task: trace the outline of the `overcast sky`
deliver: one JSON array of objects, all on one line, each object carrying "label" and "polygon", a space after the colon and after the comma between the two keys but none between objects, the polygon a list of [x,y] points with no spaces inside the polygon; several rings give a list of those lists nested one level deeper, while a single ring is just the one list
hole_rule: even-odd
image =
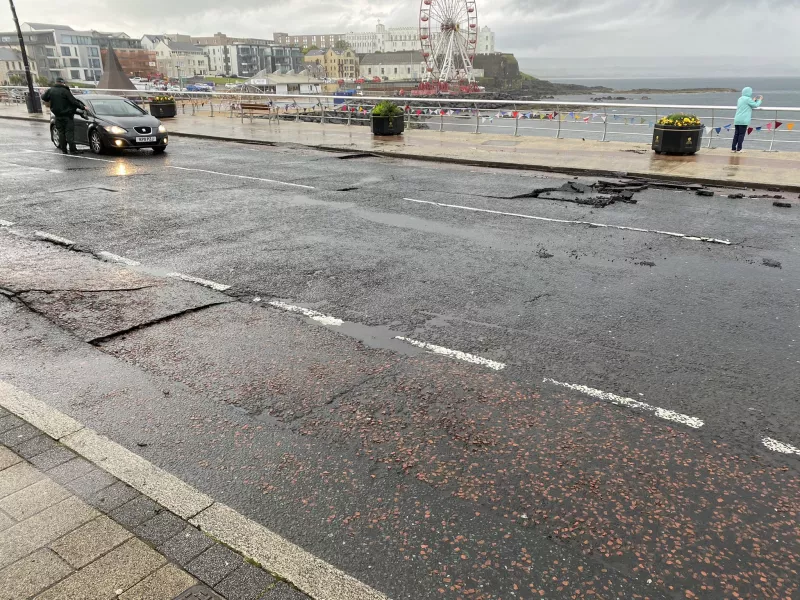
[{"label": "overcast sky", "polygon": [[[644,56],[728,56],[759,55],[768,60],[799,56],[800,0],[478,0],[479,23],[495,29],[498,50],[513,52],[519,57]],[[144,33],[176,32],[207,36],[221,30],[228,35],[271,38],[274,31],[294,33],[331,33],[372,30],[379,20],[388,25],[417,25],[420,0],[15,0],[21,21],[64,23],[78,29],[120,30],[137,37]],[[11,29],[10,10],[0,5],[3,29]]]}]

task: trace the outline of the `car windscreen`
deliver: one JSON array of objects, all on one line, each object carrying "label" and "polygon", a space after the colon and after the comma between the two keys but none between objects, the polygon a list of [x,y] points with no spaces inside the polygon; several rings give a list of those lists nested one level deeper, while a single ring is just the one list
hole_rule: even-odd
[{"label": "car windscreen", "polygon": [[98,99],[90,101],[90,103],[94,113],[99,116],[122,117],[130,117],[141,116],[147,114],[136,105],[124,99]]}]

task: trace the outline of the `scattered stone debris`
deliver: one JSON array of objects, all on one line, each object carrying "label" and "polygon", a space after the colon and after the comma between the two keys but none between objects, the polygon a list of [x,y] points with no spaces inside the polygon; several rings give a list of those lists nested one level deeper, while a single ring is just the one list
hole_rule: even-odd
[{"label": "scattered stone debris", "polygon": [[778,261],[771,259],[764,258],[763,261],[763,265],[774,268],[782,269],[782,264]]},{"label": "scattered stone debris", "polygon": [[706,197],[712,197],[716,194],[713,191],[709,190],[702,189],[696,191],[696,195]]},{"label": "scattered stone debris", "polygon": [[689,191],[696,191],[704,188],[703,184],[694,184],[681,182],[665,181],[655,179],[631,178],[631,181],[646,185],[651,188],[680,190]]},{"label": "scattered stone debris", "polygon": [[537,251],[537,255],[539,258],[546,259],[554,257],[554,255],[548,252],[547,251],[544,247],[539,247]]},{"label": "scattered stone debris", "polygon": [[651,261],[641,261],[636,263],[636,264],[642,266],[655,267],[656,265],[656,263]]},{"label": "scattered stone debris", "polygon": [[764,194],[760,195],[750,195],[749,198],[754,199],[770,199],[781,200],[785,199],[784,196],[780,195],[775,195]]},{"label": "scattered stone debris", "polygon": [[745,194],[741,193],[733,193],[735,194],[731,194],[727,197],[730,199],[743,199],[745,198]]},{"label": "scattered stone debris", "polygon": [[637,200],[633,198],[634,193],[647,188],[641,185],[611,184],[611,182],[599,182],[589,185],[576,182],[569,182],[557,188],[541,188],[529,193],[514,196],[510,199],[521,199],[532,198],[562,201],[602,208],[618,202],[636,204]]},{"label": "scattered stone debris", "polygon": [[620,151],[624,152],[638,154],[642,155],[647,153],[647,151],[646,150],[634,149],[626,149]]},{"label": "scattered stone debris", "polygon": [[786,208],[790,208],[793,206],[789,203],[785,202],[774,201],[776,202],[773,202],[773,206],[777,207]]}]

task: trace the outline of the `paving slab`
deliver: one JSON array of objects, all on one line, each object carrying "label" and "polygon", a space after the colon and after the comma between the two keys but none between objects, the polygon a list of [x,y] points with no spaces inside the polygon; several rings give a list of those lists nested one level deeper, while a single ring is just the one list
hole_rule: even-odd
[{"label": "paving slab", "polygon": [[174,561],[183,566],[187,565],[194,559],[214,544],[213,540],[192,526],[187,526],[183,531],[161,545],[158,550]]},{"label": "paving slab", "polygon": [[0,447],[0,471],[4,470],[13,465],[21,462],[20,457],[10,450],[4,447]]},{"label": "paving slab", "polygon": [[4,498],[0,499],[0,509],[18,521],[22,521],[67,498],[70,494],[66,489],[49,479],[45,478]]},{"label": "paving slab", "polygon": [[197,584],[197,580],[173,565],[168,564],[149,576],[120,596],[120,600],[171,600],[184,591]]},{"label": "paving slab", "polygon": [[78,569],[88,564],[132,537],[132,534],[106,516],[100,516],[50,544],[50,548],[74,568]]},{"label": "paving slab", "polygon": [[0,472],[0,498],[3,498],[33,484],[43,478],[42,474],[25,462],[20,462]]},{"label": "paving slab", "polygon": [[0,600],[18,600],[24,598],[31,598],[49,586],[67,576],[72,572],[72,568],[53,552],[47,549],[41,549],[17,562],[0,570]]},{"label": "paving slab", "polygon": [[266,591],[278,582],[271,576],[262,570],[247,563],[244,563],[232,573],[224,579],[214,588],[228,600],[256,600],[262,597]]}]

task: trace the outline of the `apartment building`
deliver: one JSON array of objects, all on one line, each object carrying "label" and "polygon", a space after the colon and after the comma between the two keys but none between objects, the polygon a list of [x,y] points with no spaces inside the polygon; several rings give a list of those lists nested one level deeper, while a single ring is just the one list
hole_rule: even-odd
[{"label": "apartment building", "polygon": [[287,46],[298,46],[302,48],[308,48],[314,46],[318,48],[324,48],[335,47],[339,41],[346,41],[346,34],[322,34],[292,35],[281,32],[274,32],[273,39],[275,44]]},{"label": "apartment building", "polygon": [[356,79],[359,75],[359,59],[355,52],[351,49],[342,49],[331,48],[324,50],[313,50],[306,53],[304,60],[307,69],[317,77],[324,77],[334,79]]},{"label": "apartment building", "polygon": [[[24,77],[25,71],[21,53],[18,49],[0,48],[0,85],[9,85],[13,82],[9,81],[12,76],[20,76]],[[32,69],[32,73],[36,76],[36,72]]]},{"label": "apartment building", "polygon": [[[82,82],[97,82],[103,74],[100,50],[101,42],[95,31],[77,31],[68,26],[58,24],[24,23],[21,27],[31,66],[41,75],[51,80],[61,77],[69,81]],[[16,32],[0,33],[0,45],[9,45],[13,47],[19,44]]]},{"label": "apartment building", "polygon": [[209,68],[209,61],[202,48],[186,42],[175,42],[165,38],[160,41],[155,47],[157,68],[160,73],[170,78],[186,78],[207,76],[211,74]]}]

